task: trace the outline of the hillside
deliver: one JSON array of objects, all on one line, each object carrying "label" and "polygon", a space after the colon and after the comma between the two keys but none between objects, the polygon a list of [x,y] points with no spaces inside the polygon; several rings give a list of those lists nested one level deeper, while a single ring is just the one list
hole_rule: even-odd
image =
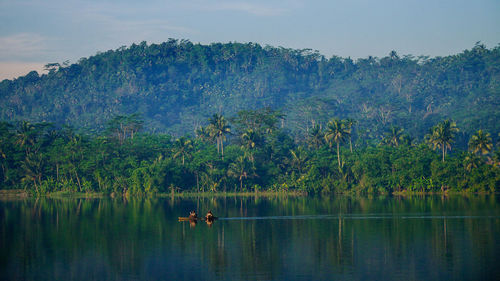
[{"label": "hillside", "polygon": [[217,112],[229,117],[241,110],[268,107],[281,110],[286,116],[282,124],[299,137],[315,124],[324,124],[333,117],[357,119],[358,142],[378,138],[393,125],[398,125],[415,138],[421,139],[431,126],[446,118],[454,119],[461,131],[458,141],[464,143],[472,132],[481,127],[495,135],[500,129],[500,47],[489,49],[479,44],[459,54],[436,58],[405,56],[401,57],[394,52],[383,58],[370,57],[354,61],[348,58],[333,57],[328,59],[317,52],[238,43],[201,45],[172,39],[165,43],[149,45],[144,42],[94,55],[70,65],[52,65],[51,72],[40,76],[36,71],[14,80],[5,80],[0,83],[0,120],[8,121],[28,120],[34,122],[48,121],[59,125],[68,124],[80,129],[101,131],[107,122],[117,115],[140,113],[149,131],[170,133],[174,135],[192,134],[198,126],[206,124],[208,117]]}]

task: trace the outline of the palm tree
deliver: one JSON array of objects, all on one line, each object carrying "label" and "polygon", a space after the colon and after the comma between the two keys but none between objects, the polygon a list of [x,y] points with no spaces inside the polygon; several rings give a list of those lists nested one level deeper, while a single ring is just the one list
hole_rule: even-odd
[{"label": "palm tree", "polygon": [[464,168],[469,172],[476,168],[480,165],[480,159],[476,154],[472,153],[468,153],[466,157],[464,159]]},{"label": "palm tree", "polygon": [[39,190],[39,187],[42,181],[43,172],[44,168],[44,164],[45,162],[41,153],[37,154],[29,154],[25,159],[21,166],[24,171],[24,176],[21,180],[23,183],[28,182],[34,182],[35,190],[38,194]]},{"label": "palm tree", "polygon": [[493,154],[492,158],[490,162],[491,164],[496,166],[500,166],[500,149],[497,149]]},{"label": "palm tree", "polygon": [[489,133],[485,132],[482,130],[478,130],[475,134],[471,136],[471,138],[469,142],[469,148],[472,152],[478,154],[476,153],[480,152],[480,154],[485,155],[489,153],[492,149],[493,145],[492,140]]},{"label": "palm tree", "polygon": [[236,161],[230,164],[228,168],[228,176],[235,177],[233,178],[238,178],[240,182],[240,191],[242,191],[243,183],[243,179],[251,176],[254,174],[252,174],[254,167],[250,165],[247,161],[245,157],[241,156],[239,156],[236,160]]},{"label": "palm tree", "polygon": [[223,160],[224,153],[223,146],[223,142],[226,138],[226,136],[225,135],[231,132],[230,127],[228,124],[227,120],[222,116],[218,114],[214,114],[212,118],[209,119],[209,123],[210,123],[209,127],[210,135],[216,139],[217,145],[217,149],[218,153],[221,153]]},{"label": "palm tree", "polygon": [[304,165],[308,158],[307,153],[303,147],[299,146],[296,150],[290,150],[290,152],[292,156],[290,163],[292,167],[297,169],[300,175],[301,173],[302,175],[302,170]]},{"label": "palm tree", "polygon": [[403,134],[400,139],[401,140],[401,144],[408,146],[412,146],[414,144],[412,144],[414,139],[409,135],[407,134]]},{"label": "palm tree", "polygon": [[331,148],[334,141],[337,145],[337,154],[339,170],[341,168],[340,153],[340,144],[345,142],[346,138],[350,135],[350,131],[347,129],[346,122],[342,120],[336,118],[331,120],[327,124],[327,128],[325,134],[325,139]]},{"label": "palm tree", "polygon": [[30,154],[32,147],[35,143],[35,126],[27,121],[23,121],[20,126],[16,134],[15,143],[16,144],[25,149],[26,155],[27,156]]},{"label": "palm tree", "polygon": [[456,132],[460,131],[459,130],[456,125],[456,123],[448,119],[436,125],[431,129],[431,133],[426,136],[427,141],[433,149],[442,149],[442,160],[444,163],[446,154],[446,150],[451,150],[451,144],[453,141]]},{"label": "palm tree", "polygon": [[260,142],[260,138],[259,134],[255,131],[251,129],[247,129],[241,136],[242,147],[248,149],[252,149],[256,147]]},{"label": "palm tree", "polygon": [[78,191],[80,191],[82,186],[81,184],[80,177],[78,171],[81,170],[81,164],[83,163],[84,153],[84,149],[85,145],[82,141],[82,137],[79,135],[73,135],[69,140],[67,144],[67,152],[71,155],[69,163],[70,165],[70,171],[74,173],[78,187]]},{"label": "palm tree", "polygon": [[248,156],[249,160],[254,163],[253,151],[256,147],[260,145],[262,141],[262,139],[259,133],[258,133],[252,129],[247,129],[241,136],[241,141],[242,145],[241,147],[245,152]]},{"label": "palm tree", "polygon": [[182,138],[177,139],[175,144],[177,152],[173,155],[173,158],[177,158],[177,157],[181,156],[182,162],[183,167],[185,163],[185,157],[188,157],[193,149],[192,141],[191,140],[184,137],[180,137]]},{"label": "palm tree", "polygon": [[357,122],[356,120],[348,118],[348,119],[345,120],[346,125],[348,133],[350,134],[348,135],[349,141],[350,151],[351,153],[353,152],[352,145],[352,138],[351,140],[352,132],[352,128]]},{"label": "palm tree", "polygon": [[19,145],[20,147],[25,149],[26,155],[27,156],[32,153],[37,153],[43,144],[38,141],[44,132],[45,129],[51,127],[53,124],[44,122],[40,123],[32,124],[26,121],[22,121],[19,129],[17,130],[15,138],[15,144]]},{"label": "palm tree", "polygon": [[308,138],[309,146],[317,149],[318,149],[324,144],[325,140],[324,136],[324,132],[323,132],[318,124],[317,124],[313,126],[309,133],[309,140]]},{"label": "palm tree", "polygon": [[196,137],[202,141],[208,142],[209,141],[213,141],[213,139],[210,135],[209,127],[205,127],[201,126],[197,129],[196,130]]},{"label": "palm tree", "polygon": [[402,143],[404,142],[404,138],[403,131],[405,130],[397,126],[392,126],[390,130],[391,131],[386,132],[384,138],[381,142],[390,146],[397,147]]}]

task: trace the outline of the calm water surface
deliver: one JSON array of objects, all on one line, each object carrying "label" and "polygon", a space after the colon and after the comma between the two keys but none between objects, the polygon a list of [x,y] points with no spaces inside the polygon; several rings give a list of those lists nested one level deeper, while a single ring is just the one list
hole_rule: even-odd
[{"label": "calm water surface", "polygon": [[[406,198],[392,197],[283,197],[279,198],[247,197],[184,199],[175,198],[137,199],[48,199],[0,200],[0,280],[7,280],[279,280],[500,280],[500,196],[457,196],[451,197],[427,196]],[[178,216],[186,216],[191,209],[203,213],[211,209],[220,219],[209,225],[202,221],[193,226],[188,222],[178,222]]]}]

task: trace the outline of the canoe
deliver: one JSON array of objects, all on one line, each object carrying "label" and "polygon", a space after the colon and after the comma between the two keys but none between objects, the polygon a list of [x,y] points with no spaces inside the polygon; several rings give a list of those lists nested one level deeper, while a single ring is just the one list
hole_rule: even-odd
[{"label": "canoe", "polygon": [[195,221],[205,219],[203,218],[198,218],[182,217],[178,217],[178,220],[181,221]]},{"label": "canoe", "polygon": [[[194,218],[184,217],[178,217],[178,220],[181,221],[196,221],[203,220],[203,221],[207,219],[199,217],[195,219]],[[209,219],[209,221],[217,220],[218,218],[216,217],[211,218],[213,219]]]}]

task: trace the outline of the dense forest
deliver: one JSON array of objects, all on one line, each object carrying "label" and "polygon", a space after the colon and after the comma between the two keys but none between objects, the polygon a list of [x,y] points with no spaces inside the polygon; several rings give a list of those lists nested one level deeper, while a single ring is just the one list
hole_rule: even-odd
[{"label": "dense forest", "polygon": [[357,120],[357,129],[353,133],[354,146],[360,148],[368,144],[377,145],[392,126],[398,126],[418,141],[422,141],[430,128],[442,120],[453,119],[461,129],[456,136],[456,145],[466,151],[469,138],[480,128],[492,133],[493,141],[497,138],[495,132],[500,132],[500,46],[489,49],[478,43],[471,49],[456,55],[431,58],[423,56],[399,55],[393,51],[383,58],[371,57],[355,60],[333,56],[329,59],[312,50],[300,50],[236,43],[202,45],[183,40],[170,40],[161,44],[135,44],[81,59],[76,64],[62,63],[47,63],[48,74],[40,75],[34,72],[14,80],[5,80],[0,83],[0,119],[9,122],[26,120],[33,123],[50,122],[58,128],[69,125],[79,132],[103,134],[109,121],[118,116],[140,114],[145,132],[166,133],[178,137],[188,134],[193,135],[215,113],[229,117],[236,116],[239,111],[270,108],[284,113],[279,126],[287,130],[295,142],[305,141],[306,137],[317,124],[323,129],[333,117]]},{"label": "dense forest", "polygon": [[136,44],[82,59],[76,64],[47,63],[48,74],[30,73],[13,81],[5,80],[0,83],[0,189],[23,189],[38,195],[58,191],[101,192],[108,194],[153,194],[158,192],[296,191],[307,193],[343,193],[444,192],[450,191],[495,192],[500,185],[500,153],[498,147],[500,124],[500,46],[489,50],[478,42],[472,49],[453,56],[431,58],[427,57],[399,56],[394,50],[387,57],[352,60],[335,56],[328,59],[316,52],[237,43],[203,45],[173,39],[161,44]]},{"label": "dense forest", "polygon": [[374,193],[415,192],[496,192],[500,184],[500,144],[494,145],[491,133],[479,129],[468,139],[468,151],[457,150],[455,141],[461,128],[452,120],[443,120],[430,127],[422,142],[418,142],[402,128],[394,126],[387,130],[378,145],[353,146],[355,132],[359,129],[357,120],[331,118],[323,129],[317,124],[296,142],[288,130],[281,128],[283,113],[267,108],[258,110],[245,110],[228,119],[217,113],[208,118],[207,125],[197,128],[196,137],[183,136],[177,138],[167,134],[143,132],[144,122],[138,114],[114,116],[107,124],[101,134],[79,134],[69,127],[58,129],[50,123],[30,123],[25,121],[15,124],[0,122],[0,189],[23,188],[36,196],[59,191],[82,192],[100,192],[111,195],[144,195],[169,192],[222,192],[297,191],[303,193]]}]

